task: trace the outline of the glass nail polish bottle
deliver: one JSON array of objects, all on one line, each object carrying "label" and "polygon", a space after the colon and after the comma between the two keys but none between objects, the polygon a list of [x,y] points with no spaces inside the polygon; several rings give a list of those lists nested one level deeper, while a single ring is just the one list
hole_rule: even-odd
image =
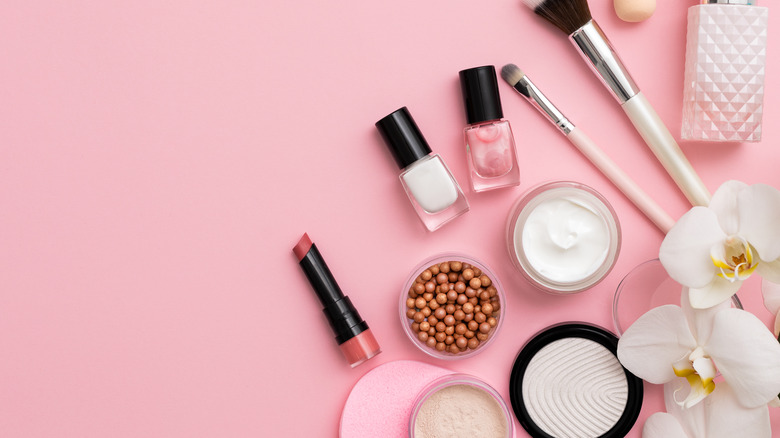
[{"label": "glass nail polish bottle", "polygon": [[468,125],[464,131],[470,177],[473,190],[478,192],[517,185],[521,182],[514,139],[509,122],[503,119],[503,114],[494,66],[490,65],[463,70],[459,72],[460,81]]},{"label": "glass nail polish bottle", "polygon": [[753,0],[700,0],[700,4],[690,7],[688,13],[688,19],[683,108],[682,139],[700,141],[723,142],[756,142],[761,141],[768,16],[768,8],[755,6]]},{"label": "glass nail polish bottle", "polygon": [[424,225],[429,231],[433,231],[469,210],[469,205],[461,189],[444,162],[439,155],[433,154],[427,142],[406,107],[402,107],[377,122],[376,125],[401,170],[400,180],[414,208]]}]

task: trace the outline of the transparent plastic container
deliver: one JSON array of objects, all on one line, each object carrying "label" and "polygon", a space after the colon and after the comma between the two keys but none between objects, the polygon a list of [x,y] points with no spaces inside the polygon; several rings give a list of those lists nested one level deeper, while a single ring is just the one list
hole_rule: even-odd
[{"label": "transparent plastic container", "polygon": [[[642,315],[653,308],[670,304],[680,306],[681,294],[683,287],[669,276],[659,259],[654,259],[642,263],[631,270],[621,281],[616,290],[613,300],[613,321],[617,335],[620,336]],[[742,304],[735,294],[732,298],[732,307],[743,309]]]},{"label": "transparent plastic container", "polygon": [[457,385],[467,385],[483,391],[494,399],[503,414],[506,430],[506,435],[497,438],[510,438],[514,436],[514,426],[511,414],[505,402],[495,389],[483,381],[475,377],[464,374],[451,374],[439,378],[430,383],[429,385],[422,389],[415,402],[409,421],[409,438],[423,438],[415,434],[415,426],[417,418],[421,408],[430,397],[437,392],[445,388]]},{"label": "transparent plastic container", "polygon": [[[445,360],[455,360],[468,358],[483,351],[494,341],[501,329],[503,323],[506,306],[505,292],[496,274],[483,263],[469,256],[459,253],[452,252],[434,256],[418,264],[412,271],[401,291],[399,299],[399,317],[404,331],[411,342],[422,351],[432,357]],[[464,351],[453,353],[447,350],[441,351],[427,345],[425,341],[421,341],[417,332],[412,329],[411,324],[415,321],[407,315],[408,310],[407,301],[410,297],[410,290],[422,273],[430,266],[453,261],[457,261],[478,268],[491,280],[491,284],[496,290],[495,296],[490,299],[494,308],[498,305],[498,309],[494,309],[491,315],[496,321],[496,325],[487,333],[488,338],[480,342],[476,349],[468,348]],[[423,320],[428,322],[428,316]],[[453,326],[454,328],[460,321]]]}]

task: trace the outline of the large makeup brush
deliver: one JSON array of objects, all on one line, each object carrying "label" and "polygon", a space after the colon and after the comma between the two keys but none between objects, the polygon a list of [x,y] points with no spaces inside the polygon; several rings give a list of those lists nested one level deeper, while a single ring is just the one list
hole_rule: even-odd
[{"label": "large makeup brush", "polygon": [[578,128],[557,109],[554,105],[517,66],[510,64],[502,67],[501,74],[502,78],[558,128],[580,152],[588,158],[617,188],[663,232],[667,233],[674,224],[674,220],[613,161],[584,132]]},{"label": "large makeup brush", "polygon": [[632,78],[603,32],[591,16],[587,0],[522,0],[528,7],[563,31],[578,48],[591,67],[599,76],[618,101],[639,133],[684,194],[693,205],[709,205],[710,193],[699,177],[658,115]]}]

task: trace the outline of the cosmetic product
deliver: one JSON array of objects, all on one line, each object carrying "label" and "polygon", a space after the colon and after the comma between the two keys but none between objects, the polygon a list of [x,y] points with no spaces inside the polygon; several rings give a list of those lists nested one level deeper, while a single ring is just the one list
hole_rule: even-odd
[{"label": "cosmetic product", "polygon": [[[621,280],[614,295],[612,313],[616,334],[620,336],[641,316],[655,307],[672,304],[677,306],[681,306],[681,293],[684,287],[672,279],[658,259],[654,259],[640,264],[634,268]],[[734,308],[743,309],[742,303],[736,294],[732,296],[731,303]]]},{"label": "cosmetic product", "polygon": [[[439,427],[456,426],[465,432],[474,427],[483,427],[482,433],[462,436],[483,436],[501,438],[513,436],[514,430],[511,414],[506,403],[490,385],[473,376],[458,374],[446,369],[416,361],[400,360],[383,364],[366,373],[355,385],[347,398],[340,421],[339,437],[346,438],[426,437],[425,432]],[[461,396],[472,408],[461,411],[462,415],[455,415],[447,404],[453,395]],[[430,415],[435,413],[446,417],[451,424],[441,424]],[[457,433],[448,431],[442,436],[457,437]],[[485,430],[492,430],[495,435],[486,435]],[[418,425],[420,430],[415,430]]]},{"label": "cosmetic product", "polygon": [[351,366],[355,367],[377,355],[381,352],[380,346],[366,323],[360,316],[351,301],[341,290],[317,248],[312,242],[308,234],[304,234],[293,250],[302,268],[323,306],[323,310],[343,354]]},{"label": "cosmetic product", "polygon": [[520,176],[514,139],[509,121],[503,119],[503,114],[494,66],[490,65],[460,71],[459,75],[468,126],[464,130],[468,167],[473,190],[477,192],[499,188],[520,185]]},{"label": "cosmetic product", "polygon": [[675,140],[649,102],[639,89],[598,24],[592,19],[587,0],[523,0],[526,5],[565,33],[582,54],[583,58],[611,92],[644,140],[690,202],[694,205],[708,206],[710,198],[710,193],[681,150]]},{"label": "cosmetic product", "polygon": [[613,161],[582,130],[577,127],[558,110],[554,105],[517,66],[510,64],[502,68],[502,78],[559,129],[580,152],[584,155],[642,212],[665,234],[676,222]]},{"label": "cosmetic product", "polygon": [[617,16],[622,20],[628,22],[641,22],[651,17],[656,8],[656,0],[614,0],[614,6]]},{"label": "cosmetic product", "polygon": [[468,202],[455,179],[440,156],[432,153],[431,149],[406,107],[402,107],[377,122],[376,126],[401,170],[400,180],[414,208],[424,225],[429,231],[433,231],[469,210]]},{"label": "cosmetic product", "polygon": [[682,138],[686,140],[724,142],[756,142],[761,141],[768,15],[768,8],[755,6],[753,0],[701,0],[701,4],[690,7],[688,14],[688,25],[683,102]]},{"label": "cosmetic product", "polygon": [[616,356],[618,339],[611,333],[599,327],[583,323],[568,323],[551,327],[534,336],[520,351],[511,372],[509,392],[513,409],[521,425],[534,438],[562,438],[566,437],[589,438],[623,438],[631,430],[640,412],[643,398],[643,384],[641,380],[622,367]]},{"label": "cosmetic product", "polygon": [[502,325],[505,307],[505,296],[504,291],[496,275],[480,261],[462,254],[448,253],[430,257],[416,266],[401,291],[399,303],[399,316],[405,332],[414,345],[430,356],[445,360],[466,358],[482,352],[494,340]]},{"label": "cosmetic product", "polygon": [[519,199],[510,212],[506,230],[508,254],[516,268],[537,288],[551,294],[568,294],[581,292],[599,283],[612,269],[619,253],[621,237],[619,222],[612,208],[606,199],[592,188],[579,183],[562,181],[548,183],[535,187]]},{"label": "cosmetic product", "polygon": [[462,374],[451,374],[436,380],[423,390],[417,400],[411,416],[409,434],[410,438],[470,438],[474,437],[497,438],[508,438],[513,436],[511,415],[505,403],[496,390],[475,377]]}]

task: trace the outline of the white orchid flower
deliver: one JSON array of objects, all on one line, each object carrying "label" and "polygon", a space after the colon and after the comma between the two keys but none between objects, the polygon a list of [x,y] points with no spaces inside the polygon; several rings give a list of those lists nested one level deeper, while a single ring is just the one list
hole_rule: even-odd
[{"label": "white orchid flower", "polygon": [[662,242],[659,255],[660,260],[670,276],[679,283],[690,288],[690,303],[696,308],[707,308],[726,301],[737,292],[742,282],[752,274],[757,273],[770,281],[780,283],[780,208],[780,192],[769,185],[759,184],[749,186],[739,181],[728,181],[717,190],[708,207],[694,207],[681,217]]},{"label": "white orchid flower", "polygon": [[755,408],[746,408],[738,403],[732,388],[725,382],[720,383],[711,396],[704,401],[688,409],[681,408],[676,401],[678,393],[684,390],[684,380],[677,379],[664,385],[664,399],[668,413],[656,413],[649,417],[644,426],[642,438],[730,438],[737,437],[768,438],[772,435],[769,411],[766,405]]},{"label": "white orchid flower", "polygon": [[618,357],[623,366],[639,377],[651,383],[660,384],[668,383],[678,377],[686,377],[691,389],[685,399],[677,402],[683,407],[690,408],[712,393],[716,389],[715,377],[719,373],[730,386],[741,405],[748,408],[754,408],[765,405],[780,394],[780,344],[758,318],[746,311],[730,308],[727,302],[705,310],[695,310],[689,305],[688,291],[684,289],[681,296],[682,308],[674,305],[661,306],[648,311],[629,327],[618,342]]},{"label": "white orchid flower", "polygon": [[[773,283],[766,280],[762,281],[762,289],[765,307],[773,314],[775,315],[774,326],[774,335],[780,342],[780,284]],[[780,395],[771,402],[770,401],[770,406],[775,407],[780,407]]]},{"label": "white orchid flower", "polygon": [[780,336],[780,284],[774,283],[764,280],[762,283],[762,289],[765,307],[774,315],[776,316],[774,328],[774,333],[776,337]]}]

